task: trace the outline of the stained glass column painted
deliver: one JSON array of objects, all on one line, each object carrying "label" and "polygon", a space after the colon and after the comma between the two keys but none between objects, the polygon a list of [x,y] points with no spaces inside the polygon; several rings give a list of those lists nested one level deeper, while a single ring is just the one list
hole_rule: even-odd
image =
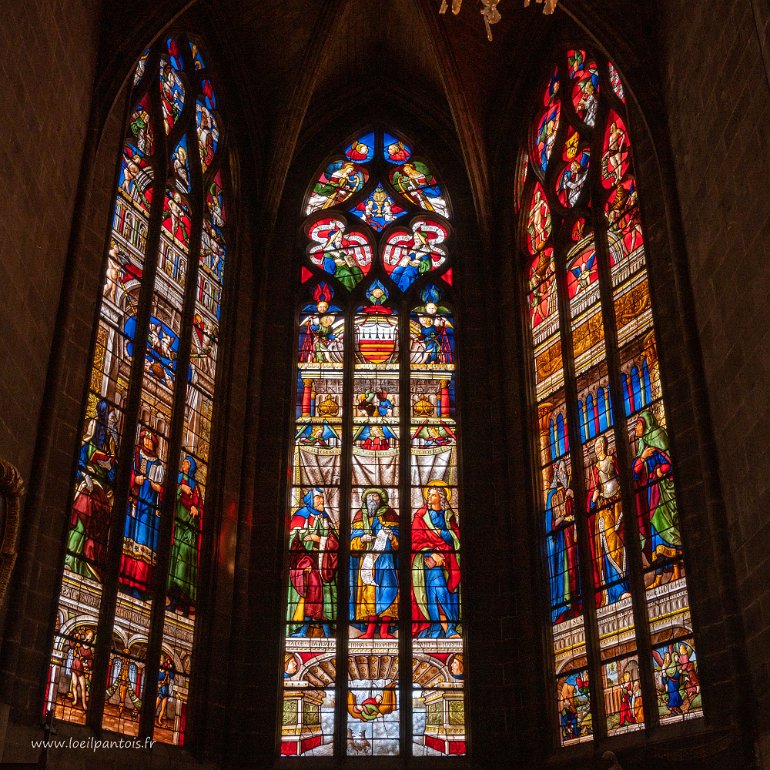
[{"label": "stained glass column painted", "polygon": [[290,756],[325,750],[333,739],[335,724],[335,686],[337,679],[337,620],[338,598],[341,460],[344,410],[343,365],[346,339],[345,318],[330,286],[323,282],[308,283],[308,295],[300,310],[297,355],[297,372],[289,520],[287,532],[288,590],[285,631],[281,753]]},{"label": "stained glass column painted", "polygon": [[[519,168],[518,194],[527,232],[523,239],[529,267],[529,307],[542,470],[541,488],[546,532],[545,548],[550,596],[560,740],[563,745],[591,738],[594,732],[610,735],[642,728],[645,722],[645,705],[662,697],[662,674],[653,693],[650,665],[638,654],[650,647],[640,630],[651,627],[653,646],[657,637],[649,592],[682,579],[681,548],[672,486],[667,489],[666,531],[672,534],[656,560],[649,527],[632,476],[640,488],[657,488],[646,483],[641,448],[632,463],[620,410],[622,403],[633,430],[665,446],[659,477],[670,480],[668,442],[647,407],[660,396],[635,184],[630,172],[630,143],[623,117],[622,86],[613,65],[599,63],[583,50],[571,50],[549,79],[535,124],[529,157]],[[661,669],[676,667],[675,658],[695,667],[685,588],[681,580],[684,609],[676,613],[685,624],[679,634],[682,648],[667,645],[668,657],[652,652]],[[591,584],[594,602],[585,604],[580,586]],[[637,517],[641,532],[644,554],[637,548]],[[646,584],[648,614],[644,617],[642,592]],[[636,501],[639,516],[629,514]]]},{"label": "stained glass column painted", "polygon": [[[356,308],[354,318],[353,419],[349,553],[348,712],[347,731],[358,731],[363,723],[370,722],[366,735],[369,746],[360,753],[371,756],[399,754],[400,737],[399,685],[400,681],[399,621],[400,465],[400,418],[401,414],[399,316],[390,303],[388,291],[380,281],[375,281],[366,290],[366,301]],[[369,720],[369,710],[378,718]]]},{"label": "stained glass column painted", "polygon": [[466,752],[464,696],[464,670],[463,623],[461,597],[461,517],[458,492],[457,425],[455,419],[455,372],[454,317],[444,298],[445,290],[430,282],[420,291],[418,304],[412,308],[409,321],[410,357],[410,506],[412,511],[411,538],[413,717],[413,753],[420,754],[460,755]]}]

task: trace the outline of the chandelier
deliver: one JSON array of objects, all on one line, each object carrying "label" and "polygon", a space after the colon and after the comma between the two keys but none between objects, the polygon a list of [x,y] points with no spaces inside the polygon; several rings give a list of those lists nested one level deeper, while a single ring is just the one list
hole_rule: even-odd
[{"label": "chandelier", "polygon": [[[484,20],[488,40],[492,42],[492,26],[500,21],[501,15],[497,8],[500,0],[480,0],[481,6],[480,12]],[[543,5],[543,14],[552,14],[557,6],[558,0],[536,0],[536,2]],[[452,0],[452,12],[455,16],[460,12],[462,4],[462,0]],[[448,8],[448,0],[443,0],[438,13],[445,14]],[[531,0],[524,0],[524,7],[530,7]]]}]

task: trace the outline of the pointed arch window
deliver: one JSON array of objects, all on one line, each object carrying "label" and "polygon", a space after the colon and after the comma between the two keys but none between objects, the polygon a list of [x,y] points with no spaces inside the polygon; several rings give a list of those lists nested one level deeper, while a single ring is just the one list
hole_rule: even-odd
[{"label": "pointed arch window", "polygon": [[72,498],[68,513],[66,551],[43,708],[59,719],[180,745],[186,740],[202,538],[212,516],[208,506],[211,442],[224,271],[230,241],[225,192],[228,175],[218,97],[201,42],[191,36],[176,34],[161,39],[139,57],[130,85],[130,107],[120,154],[111,223]]},{"label": "pointed arch window", "polygon": [[585,50],[572,49],[556,62],[542,91],[518,173],[516,200],[522,225],[520,245],[526,275],[532,362],[532,393],[539,438],[538,515],[541,522],[550,611],[553,668],[551,672],[560,744],[566,745],[703,715],[677,504],[675,469],[668,436],[646,255],[623,84],[614,64]]},{"label": "pointed arch window", "polygon": [[363,132],[324,163],[306,197],[302,229],[306,247],[298,280],[303,295],[297,318],[296,400],[286,534],[286,606],[282,690],[281,755],[457,755],[465,753],[463,624],[460,593],[461,513],[458,474],[458,435],[455,411],[455,324],[449,202],[431,167],[397,134],[376,130]]}]

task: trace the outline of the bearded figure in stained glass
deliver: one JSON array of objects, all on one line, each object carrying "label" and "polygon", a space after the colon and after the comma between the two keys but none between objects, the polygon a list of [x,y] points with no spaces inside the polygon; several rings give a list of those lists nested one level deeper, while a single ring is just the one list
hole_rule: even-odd
[{"label": "bearded figure in stained glass", "polygon": [[324,637],[332,637],[331,622],[335,620],[337,595],[336,582],[338,562],[339,539],[335,526],[325,508],[325,495],[323,490],[316,487],[308,491],[303,498],[304,505],[295,512],[290,522],[289,589],[289,606],[290,620],[299,626],[291,635],[295,637],[306,637],[311,633],[310,622],[320,623]]},{"label": "bearded figure in stained glass", "polygon": [[130,482],[129,501],[129,510],[125,520],[123,550],[121,560],[120,577],[121,591],[142,599],[150,588],[153,569],[155,564],[160,513],[158,509],[164,489],[165,468],[158,455],[159,437],[149,429],[143,428],[140,434],[140,444],[135,450]]},{"label": "bearded figure in stained glass", "polygon": [[196,479],[197,463],[191,455],[185,455],[178,475],[176,512],[168,578],[167,609],[172,612],[180,608],[185,615],[189,615],[190,607],[195,604],[198,564],[198,543],[202,512],[202,498],[199,484]]},{"label": "bearded figure in stained glass", "polygon": [[595,441],[594,448],[596,459],[590,470],[591,483],[588,492],[588,509],[595,514],[594,536],[595,550],[595,569],[597,573],[597,583],[603,587],[601,593],[601,604],[611,604],[629,595],[629,589],[626,573],[625,551],[622,535],[622,507],[619,474],[616,455],[608,453],[606,438],[602,436]]},{"label": "bearded figure in stained glass", "polygon": [[114,412],[103,398],[97,404],[95,417],[90,421],[85,434],[78,461],[77,478],[78,484],[72,508],[65,561],[66,568],[82,576],[100,580],[99,570],[104,564],[107,539],[113,500],[113,488],[117,471],[116,451],[118,438]]},{"label": "bearded figure in stained glass", "polygon": [[450,493],[443,481],[431,481],[422,492],[427,503],[415,513],[412,523],[412,548],[415,553],[412,558],[412,609],[415,635],[420,638],[455,638],[461,636],[457,627],[460,621],[460,557],[458,553],[460,542],[457,514],[450,507]]},{"label": "bearded figure in stained glass", "polygon": [[362,504],[352,520],[350,547],[350,618],[354,625],[363,631],[361,638],[373,639],[378,626],[380,638],[386,639],[391,638],[390,627],[398,619],[398,581],[396,552],[398,547],[399,527],[398,515],[388,504],[388,494],[383,488],[373,487],[363,491]]},{"label": "bearded figure in stained glass", "polygon": [[547,493],[545,511],[545,525],[547,536],[547,550],[550,584],[551,615],[553,624],[572,616],[573,611],[580,612],[580,592],[575,532],[574,493],[570,486],[566,462],[562,459],[555,466],[554,475]]},{"label": "bearded figure in stained glass", "polygon": [[670,571],[672,581],[682,577],[682,569],[679,563],[663,565],[667,561],[681,557],[682,549],[678,511],[673,480],[671,476],[672,464],[669,452],[669,441],[666,431],[659,425],[652,411],[646,409],[638,416],[635,426],[635,435],[637,439],[636,456],[633,461],[633,473],[637,486],[637,504],[639,509],[643,540],[643,550],[650,564],[657,565],[653,587],[661,584],[665,573]]}]

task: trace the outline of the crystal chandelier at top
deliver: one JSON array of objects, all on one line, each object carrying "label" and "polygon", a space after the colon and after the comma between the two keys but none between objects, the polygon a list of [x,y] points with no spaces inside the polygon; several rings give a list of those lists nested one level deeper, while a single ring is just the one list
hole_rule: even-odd
[{"label": "crystal chandelier at top", "polygon": [[[492,42],[492,25],[498,23],[502,17],[497,9],[500,0],[480,0],[481,6],[480,12],[484,20],[488,40]],[[543,5],[543,13],[548,14],[552,14],[557,6],[558,0],[536,0],[536,2]],[[460,12],[462,4],[462,0],[452,0],[452,12],[455,16]],[[445,14],[448,8],[448,0],[443,0],[438,13]],[[524,7],[530,7],[531,0],[524,0]]]}]

